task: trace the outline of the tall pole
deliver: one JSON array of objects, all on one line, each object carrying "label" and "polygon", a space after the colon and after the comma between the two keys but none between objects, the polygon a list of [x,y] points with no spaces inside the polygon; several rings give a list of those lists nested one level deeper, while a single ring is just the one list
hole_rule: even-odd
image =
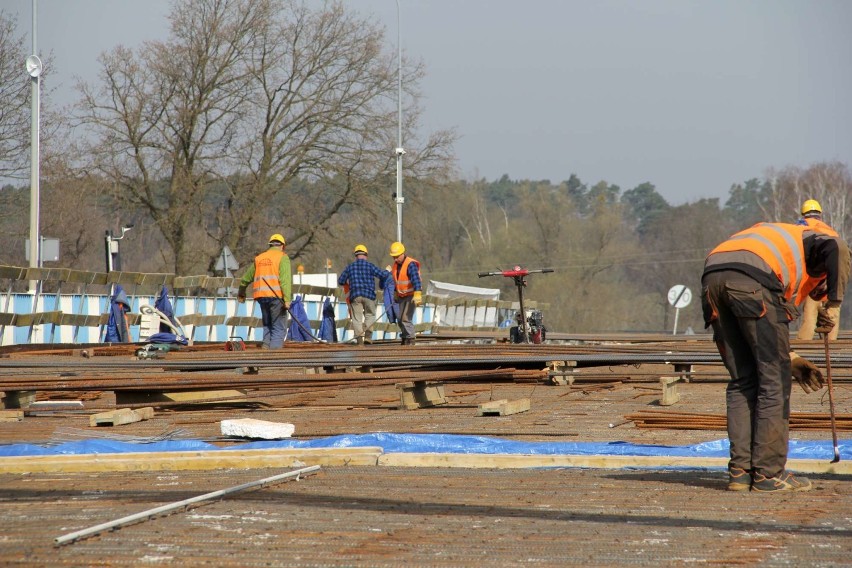
[{"label": "tall pole", "polygon": [[402,144],[402,76],[401,47],[400,14],[400,1],[396,0],[397,6],[398,50],[398,143],[395,151],[396,155],[396,178],[397,182],[396,195],[395,199],[397,212],[397,241],[402,242],[402,210],[404,202],[404,198],[402,192],[402,157],[405,153]]},{"label": "tall pole", "polygon": [[[32,92],[31,97],[31,169],[30,238],[30,267],[38,267],[40,258],[39,249],[40,239],[39,216],[40,190],[39,186],[40,170],[39,166],[40,158],[39,124],[40,120],[40,72],[31,77]],[[37,56],[37,0],[32,0],[32,53]],[[35,291],[35,282],[30,280],[30,289]]]}]

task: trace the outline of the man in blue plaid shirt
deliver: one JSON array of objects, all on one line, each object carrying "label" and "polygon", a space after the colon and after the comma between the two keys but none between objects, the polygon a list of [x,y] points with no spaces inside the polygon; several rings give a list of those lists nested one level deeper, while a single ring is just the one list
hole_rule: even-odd
[{"label": "man in blue plaid shirt", "polygon": [[338,284],[343,286],[347,294],[347,299],[350,309],[350,319],[355,337],[358,344],[364,344],[366,331],[371,329],[376,319],[376,287],[375,280],[378,279],[381,288],[385,289],[392,277],[390,272],[379,268],[367,260],[368,252],[366,246],[362,244],[357,244],[354,249],[355,260],[346,267],[339,276]]}]

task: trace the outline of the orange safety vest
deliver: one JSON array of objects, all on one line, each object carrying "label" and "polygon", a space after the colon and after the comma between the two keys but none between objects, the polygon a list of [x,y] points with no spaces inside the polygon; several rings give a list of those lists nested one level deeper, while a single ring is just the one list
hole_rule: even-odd
[{"label": "orange safety vest", "polygon": [[414,287],[408,276],[408,268],[411,263],[415,264],[419,271],[420,263],[416,260],[410,257],[406,257],[400,266],[394,266],[392,272],[395,283],[396,296],[404,297],[413,295],[415,291]]},{"label": "orange safety vest", "polygon": [[807,217],[802,220],[807,224],[807,226],[816,231],[835,237],[839,237],[839,235],[831,226],[820,220],[815,218],[807,218]]},{"label": "orange safety vest", "polygon": [[280,263],[284,255],[283,251],[277,247],[273,247],[255,257],[255,272],[253,284],[253,296],[255,299],[264,298],[277,298],[287,300],[282,295],[282,290],[279,277],[280,271]]},{"label": "orange safety vest", "polygon": [[722,252],[747,251],[755,254],[767,263],[783,286],[785,299],[793,301],[798,306],[821,281],[823,277],[815,278],[807,275],[803,242],[803,233],[814,229],[808,226],[779,223],[758,223],[752,227],[739,232],[713,249],[710,254]]}]

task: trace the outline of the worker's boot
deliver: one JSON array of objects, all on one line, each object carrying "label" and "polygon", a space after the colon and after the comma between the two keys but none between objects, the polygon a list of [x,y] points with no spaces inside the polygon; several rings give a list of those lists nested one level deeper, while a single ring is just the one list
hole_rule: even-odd
[{"label": "worker's boot", "polygon": [[752,476],[750,472],[741,468],[731,467],[729,470],[729,476],[728,491],[748,491],[751,489],[752,481]]},{"label": "worker's boot", "polygon": [[408,337],[403,336],[401,339],[401,345],[405,346],[410,344],[410,338]]},{"label": "worker's boot", "polygon": [[362,336],[358,336],[356,339],[356,343],[359,345],[364,345],[364,337]]},{"label": "worker's boot", "polygon": [[758,492],[797,491],[808,491],[812,489],[813,485],[809,479],[802,477],[797,478],[790,472],[785,470],[776,476],[771,478],[758,473],[754,474],[751,491]]}]

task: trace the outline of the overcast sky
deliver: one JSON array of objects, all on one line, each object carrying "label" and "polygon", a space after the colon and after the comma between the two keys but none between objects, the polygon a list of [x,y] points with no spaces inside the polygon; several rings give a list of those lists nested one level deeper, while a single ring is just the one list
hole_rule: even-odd
[{"label": "overcast sky", "polygon": [[[767,169],[832,160],[852,163],[852,0],[619,0],[399,0],[402,44],[405,54],[422,59],[428,71],[423,85],[426,129],[455,127],[461,137],[456,147],[460,176],[466,179],[495,178],[565,180],[574,172],[589,186],[603,179],[626,190],[648,180],[672,205],[707,197],[726,199],[730,185],[763,175]],[[169,0],[38,0],[38,51],[54,53],[53,85],[58,103],[73,100],[73,76],[95,80],[98,54],[119,44],[136,46],[146,39],[164,39],[168,32]],[[346,0],[348,6],[383,21],[394,51],[397,35],[397,0]],[[30,36],[32,0],[3,0],[4,9],[18,14],[21,31]]]}]

